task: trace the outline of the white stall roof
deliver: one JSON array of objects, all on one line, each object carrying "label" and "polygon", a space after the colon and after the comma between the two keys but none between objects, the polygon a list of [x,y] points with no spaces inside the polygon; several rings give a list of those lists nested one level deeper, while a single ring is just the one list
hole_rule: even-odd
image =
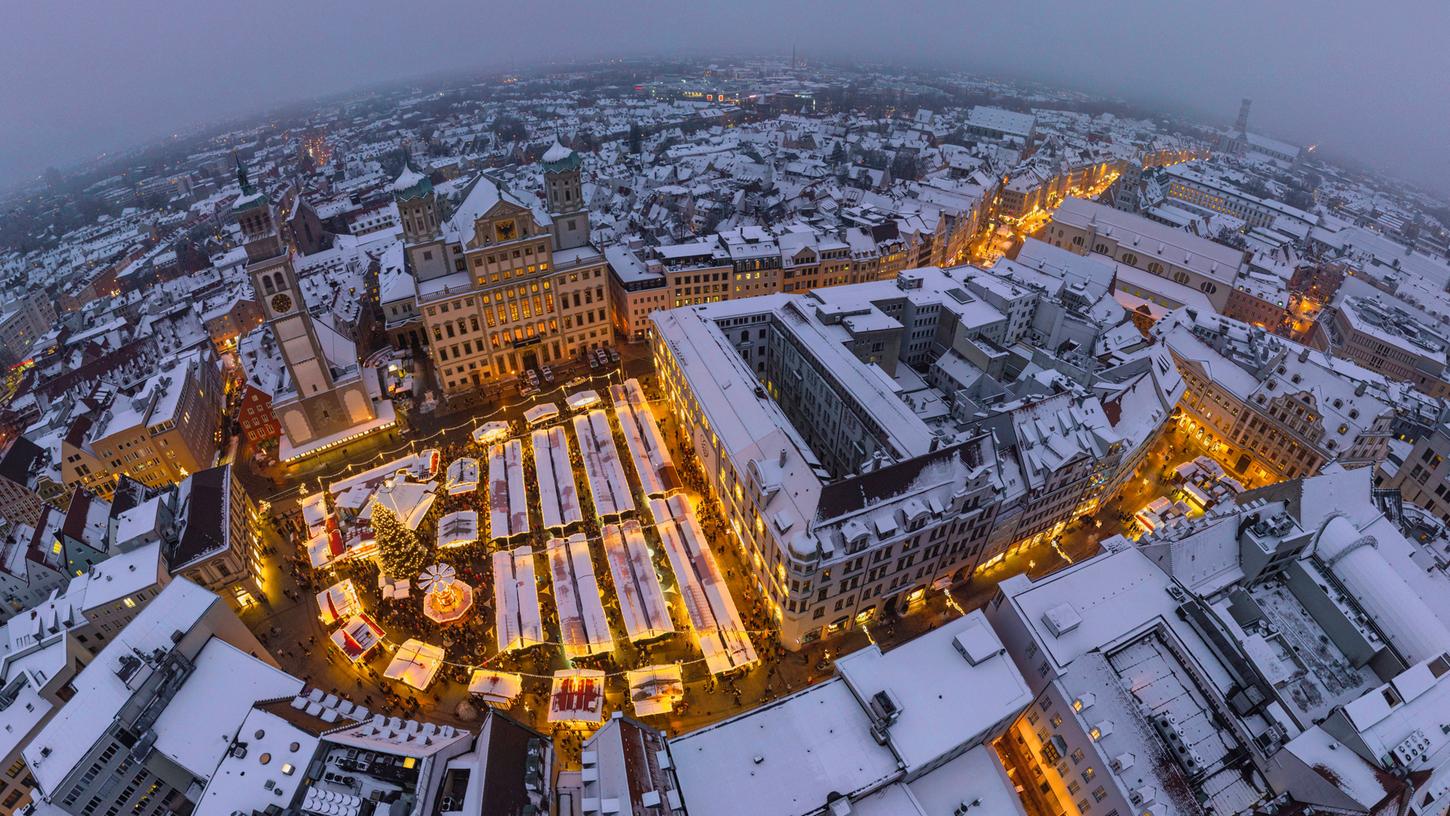
[{"label": "white stall roof", "polygon": [[461,457],[449,465],[446,476],[446,490],[451,495],[460,495],[473,492],[478,487],[480,472],[480,466],[478,460],[470,457]]},{"label": "white stall roof", "polygon": [[608,524],[602,527],[602,536],[606,559],[609,565],[620,610],[630,641],[646,640],[672,633],[674,629],[657,574],[654,568],[641,527],[636,520],[627,520],[621,525]]},{"label": "white stall roof", "polygon": [[676,469],[642,388],[636,379],[631,378],[621,385],[611,386],[610,391],[625,441],[646,497],[662,497],[681,487]]},{"label": "white stall roof", "polygon": [[567,539],[551,539],[548,544],[548,556],[553,584],[555,602],[566,658],[575,658],[606,652],[612,650],[612,641],[589,551],[587,536],[577,533]]},{"label": "white stall roof", "polygon": [[483,424],[474,430],[471,435],[474,442],[481,445],[488,445],[503,441],[508,437],[510,430],[509,422],[503,421],[492,421]]},{"label": "white stall roof", "polygon": [[606,413],[597,409],[573,418],[573,424],[580,447],[596,515],[600,518],[611,518],[633,512],[635,508],[628,481],[623,469]]},{"label": "white stall roof", "polygon": [[489,452],[489,483],[490,534],[493,540],[503,540],[528,533],[530,529],[523,465],[522,442],[517,439],[511,439],[506,442],[493,445]]},{"label": "white stall roof", "polygon": [[440,669],[445,656],[444,650],[440,647],[415,639],[409,639],[399,647],[388,667],[384,670],[384,676],[401,682],[420,690],[427,689]]},{"label": "white stall roof", "polygon": [[570,459],[567,436],[563,427],[556,426],[551,428],[532,431],[537,487],[539,492],[544,527],[551,530],[563,528],[584,521]]},{"label": "white stall roof", "polygon": [[532,426],[546,422],[560,415],[559,408],[553,402],[548,402],[533,406],[524,412],[524,418],[529,425]]},{"label": "white stall roof", "polygon": [[439,519],[437,527],[437,546],[442,549],[464,546],[480,539],[477,511],[463,510],[446,515]]},{"label": "white stall roof", "polygon": [[580,411],[591,408],[599,404],[601,400],[598,393],[593,390],[583,390],[571,394],[566,398],[566,402],[570,409],[576,411]]},{"label": "white stall roof", "polygon": [[498,551],[493,554],[493,567],[496,634],[499,651],[510,651],[544,643],[544,636],[538,598],[532,548],[522,545],[510,551]]},{"label": "white stall roof", "polygon": [[707,666],[714,673],[724,672],[755,662],[757,657],[719,568],[699,528],[692,509],[683,494],[676,494],[668,499],[651,499],[650,508],[673,571]]}]

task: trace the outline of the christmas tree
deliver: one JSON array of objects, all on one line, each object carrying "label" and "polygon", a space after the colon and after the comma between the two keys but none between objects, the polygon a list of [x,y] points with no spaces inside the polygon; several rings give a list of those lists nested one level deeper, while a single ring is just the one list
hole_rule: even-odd
[{"label": "christmas tree", "polygon": [[429,556],[427,549],[420,543],[415,533],[400,521],[396,514],[380,504],[374,504],[371,520],[379,551],[379,564],[383,574],[393,579],[410,578],[421,570]]}]

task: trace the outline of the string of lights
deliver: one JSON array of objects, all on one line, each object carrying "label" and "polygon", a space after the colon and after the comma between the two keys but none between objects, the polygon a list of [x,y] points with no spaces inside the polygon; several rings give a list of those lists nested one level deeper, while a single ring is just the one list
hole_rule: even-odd
[{"label": "string of lights", "polygon": [[[406,451],[411,452],[418,445],[471,426],[475,427],[525,403],[521,402],[508,405],[502,404],[486,414],[475,414],[469,419],[454,425],[441,427],[426,436],[413,439],[396,447],[381,451],[361,462],[353,462],[325,474],[312,475],[299,484],[271,495],[266,501],[274,502],[298,492],[306,482],[316,480],[319,485],[353,472],[360,464],[365,466],[397,456]],[[579,385],[576,377],[572,385],[564,383],[530,397],[527,402],[536,402],[545,397],[554,398],[566,389]],[[584,379],[592,384],[601,379],[608,385],[621,373],[618,368],[601,374],[584,375]]]}]

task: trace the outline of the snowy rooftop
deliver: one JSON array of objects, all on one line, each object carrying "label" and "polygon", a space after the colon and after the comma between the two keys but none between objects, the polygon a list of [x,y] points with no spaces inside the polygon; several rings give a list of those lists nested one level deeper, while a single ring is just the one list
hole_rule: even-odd
[{"label": "snowy rooftop", "polygon": [[880,787],[899,773],[896,757],[872,738],[870,719],[843,679],[834,678],[738,716],[671,740],[670,751],[690,816],[734,816],[741,813],[774,816],[814,813],[824,807],[831,793],[850,795]]},{"label": "snowy rooftop", "polygon": [[168,652],[174,648],[172,632],[189,632],[214,604],[220,603],[217,596],[183,578],[176,578],[128,624],[74,680],[76,705],[67,704],[42,730],[25,750],[25,757],[43,791],[54,791],[103,734],[134,693],[118,673],[122,657],[132,657],[133,650],[147,655],[157,650]]},{"label": "snowy rooftop", "polygon": [[1031,702],[1033,695],[982,612],[974,611],[886,652],[873,645],[837,659],[837,670],[860,700],[870,700],[881,691],[890,693],[899,707],[899,717],[886,728],[889,744],[911,774],[962,746],[989,737],[996,724],[1012,716]]},{"label": "snowy rooftop", "polygon": [[202,649],[195,660],[195,668],[155,722],[156,750],[200,778],[208,777],[221,761],[252,705],[258,701],[293,695],[304,686],[301,680],[241,651],[227,642],[213,637]]}]

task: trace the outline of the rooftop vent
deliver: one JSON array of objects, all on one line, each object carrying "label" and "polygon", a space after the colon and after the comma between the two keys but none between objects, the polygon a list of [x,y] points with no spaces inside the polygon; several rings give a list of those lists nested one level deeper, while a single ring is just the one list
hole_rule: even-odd
[{"label": "rooftop vent", "polygon": [[1055,637],[1060,637],[1074,630],[1081,622],[1081,617],[1075,610],[1071,604],[1064,602],[1044,612],[1041,618],[1042,622]]}]

